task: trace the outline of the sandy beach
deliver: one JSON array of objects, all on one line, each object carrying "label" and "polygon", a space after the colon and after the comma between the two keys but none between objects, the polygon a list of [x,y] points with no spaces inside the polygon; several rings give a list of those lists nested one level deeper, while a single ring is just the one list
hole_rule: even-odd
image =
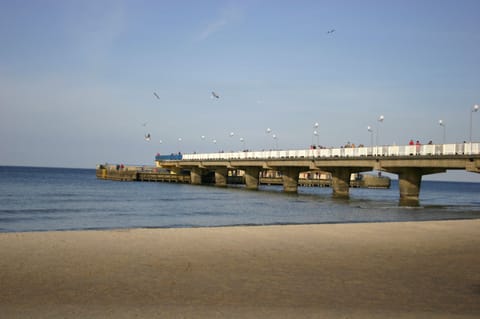
[{"label": "sandy beach", "polygon": [[12,233],[0,233],[0,310],[2,318],[327,318],[478,318],[480,314],[480,220],[459,221],[247,227],[176,229],[140,229],[109,231],[87,231]]}]

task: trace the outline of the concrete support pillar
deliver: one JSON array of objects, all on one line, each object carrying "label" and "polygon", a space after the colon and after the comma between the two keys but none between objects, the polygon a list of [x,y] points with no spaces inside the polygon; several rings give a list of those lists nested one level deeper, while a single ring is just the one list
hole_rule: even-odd
[{"label": "concrete support pillar", "polygon": [[251,189],[254,190],[258,189],[259,183],[259,176],[260,168],[258,167],[248,167],[244,169],[245,175],[245,184],[247,189]]},{"label": "concrete support pillar", "polygon": [[190,172],[191,180],[191,184],[196,185],[201,185],[202,183],[202,179],[203,171],[201,168],[197,167],[193,167]]},{"label": "concrete support pillar", "polygon": [[405,168],[397,172],[399,179],[399,185],[400,197],[399,206],[419,206],[419,197],[422,175],[422,170],[417,168]]},{"label": "concrete support pillar", "polygon": [[221,187],[225,187],[227,186],[227,182],[228,170],[226,167],[215,168],[215,186]]},{"label": "concrete support pillar", "polygon": [[349,196],[350,178],[351,174],[351,170],[347,168],[337,168],[331,171],[330,171],[332,175],[332,184],[333,196],[336,197],[348,198]]},{"label": "concrete support pillar", "polygon": [[302,170],[302,169],[295,167],[287,167],[280,170],[282,174],[283,182],[283,188],[284,192],[292,193],[296,193],[298,190],[298,186],[299,174]]},{"label": "concrete support pillar", "polygon": [[436,167],[425,168],[405,167],[403,168],[389,169],[386,171],[397,174],[399,179],[399,187],[400,195],[399,206],[419,206],[419,197],[421,184],[421,180],[423,175],[433,174],[445,172],[447,170],[443,168],[434,168]]}]

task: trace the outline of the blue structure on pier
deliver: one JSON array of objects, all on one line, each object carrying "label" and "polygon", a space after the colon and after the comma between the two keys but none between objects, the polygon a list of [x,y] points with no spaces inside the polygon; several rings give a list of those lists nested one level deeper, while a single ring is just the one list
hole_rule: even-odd
[{"label": "blue structure on pier", "polygon": [[181,153],[175,154],[173,153],[169,155],[162,155],[158,154],[155,156],[155,160],[158,161],[178,160],[182,160],[183,157]]}]

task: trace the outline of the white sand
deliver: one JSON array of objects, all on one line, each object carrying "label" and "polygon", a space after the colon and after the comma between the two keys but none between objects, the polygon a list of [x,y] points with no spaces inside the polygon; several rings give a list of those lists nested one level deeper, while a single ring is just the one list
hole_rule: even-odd
[{"label": "white sand", "polygon": [[117,231],[42,232],[36,233],[0,233],[0,318],[277,318],[480,318],[480,220],[463,221],[254,227],[179,229],[141,229]]}]

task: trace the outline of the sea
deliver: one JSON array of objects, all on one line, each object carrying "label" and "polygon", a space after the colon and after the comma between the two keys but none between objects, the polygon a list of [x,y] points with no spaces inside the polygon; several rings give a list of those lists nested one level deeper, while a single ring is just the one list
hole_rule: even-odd
[{"label": "sea", "polygon": [[393,179],[391,189],[350,189],[350,199],[335,199],[330,188],[300,187],[298,194],[285,194],[280,186],[261,186],[258,191],[247,190],[240,186],[222,188],[210,186],[169,183],[141,182],[120,182],[96,179],[95,169],[77,169],[0,166],[0,232],[17,232],[116,229],[139,228],[176,228],[234,226],[347,223],[418,221],[469,219],[480,219],[480,183],[422,181],[419,207],[400,207],[398,182]]}]

